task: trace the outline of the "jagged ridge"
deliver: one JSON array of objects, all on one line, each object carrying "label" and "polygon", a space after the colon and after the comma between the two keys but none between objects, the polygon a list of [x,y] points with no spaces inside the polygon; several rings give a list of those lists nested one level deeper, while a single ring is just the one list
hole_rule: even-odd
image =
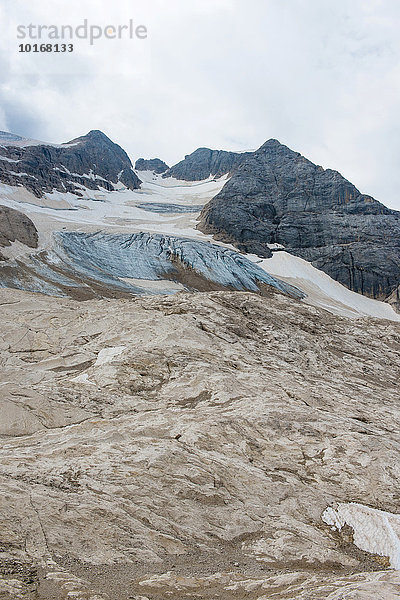
[{"label": "jagged ridge", "polygon": [[146,170],[152,171],[157,174],[163,173],[169,169],[169,166],[165,162],[158,158],[150,159],[139,158],[135,164],[135,169],[139,171],[148,171]]},{"label": "jagged ridge", "polygon": [[173,177],[177,179],[191,181],[197,181],[206,179],[211,176],[217,178],[232,172],[243,162],[250,153],[238,153],[219,150],[212,150],[208,148],[199,148],[192,153],[185,156],[185,159],[176,164],[163,174],[163,177]]},{"label": "jagged ridge", "polygon": [[103,188],[109,191],[114,190],[119,183],[130,189],[136,189],[140,187],[140,180],[133,171],[132,164],[127,154],[121,147],[114,143],[102,132],[93,129],[85,136],[79,137],[62,146],[41,144],[21,146],[13,145],[13,136],[7,141],[7,145],[0,145],[0,182],[14,186],[23,186],[39,198],[46,192],[50,193],[55,190],[62,192],[71,192],[78,196],[82,196],[81,187],[97,190]]}]

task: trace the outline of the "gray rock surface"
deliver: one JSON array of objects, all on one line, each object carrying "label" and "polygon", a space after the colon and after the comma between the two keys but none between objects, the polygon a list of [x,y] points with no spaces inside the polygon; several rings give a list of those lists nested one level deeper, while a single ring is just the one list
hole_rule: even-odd
[{"label": "gray rock surface", "polygon": [[238,153],[220,150],[213,150],[206,148],[199,148],[192,153],[184,157],[186,158],[167,170],[162,177],[173,177],[177,179],[191,181],[197,181],[206,179],[211,176],[218,178],[222,176],[233,172],[251,153]]},{"label": "gray rock surface", "polygon": [[[0,205],[0,247],[5,247],[10,246],[12,242],[18,241],[31,248],[36,248],[38,244],[38,233],[36,228],[32,221],[24,214],[19,211]],[[4,258],[0,252],[0,260]]]},{"label": "gray rock surface", "polygon": [[231,600],[345,600],[398,599],[399,573],[387,569],[387,558],[361,551],[354,545],[351,529],[333,531],[320,516],[333,503],[353,501],[394,513],[398,511],[399,441],[398,381],[400,366],[400,324],[369,319],[352,322],[271,291],[268,298],[245,292],[217,292],[80,303],[12,290],[0,290],[0,386],[2,403],[0,461],[0,597],[4,600],[125,600],[129,598]]},{"label": "gray rock surface", "polygon": [[152,171],[157,174],[163,173],[169,169],[169,166],[165,162],[158,158],[150,159],[139,158],[135,164],[135,169],[141,171],[148,171],[146,170]]},{"label": "gray rock surface", "polygon": [[272,139],[266,142],[259,150],[249,155],[233,174],[222,190],[202,211],[199,227],[204,232],[214,234],[219,239],[236,244],[240,249],[266,257],[272,256],[268,244],[281,243],[286,250],[305,259],[354,291],[382,299],[386,298],[400,282],[400,213],[389,209],[368,195],[362,194],[336,171],[317,166],[299,154]]},{"label": "gray rock surface", "polygon": [[28,145],[24,146],[0,145],[0,182],[14,186],[23,186],[39,198],[46,192],[51,192],[55,190],[62,192],[71,192],[78,196],[82,195],[81,186],[94,190],[100,189],[113,190],[117,184],[121,183],[130,189],[136,189],[140,187],[140,180],[133,171],[132,163],[124,150],[100,131],[94,130],[83,136],[70,141],[64,145]]}]

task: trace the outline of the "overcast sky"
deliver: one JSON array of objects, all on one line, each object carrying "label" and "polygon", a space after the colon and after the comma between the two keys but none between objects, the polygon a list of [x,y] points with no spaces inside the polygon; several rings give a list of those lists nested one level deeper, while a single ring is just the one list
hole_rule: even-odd
[{"label": "overcast sky", "polygon": [[[142,0],[0,0],[0,129],[52,142],[67,141],[92,129],[100,129],[126,149],[132,159],[158,156],[172,165],[199,146],[237,150],[254,149],[273,136],[322,166],[337,169],[363,192],[371,194],[388,206],[400,209],[400,4],[397,0]],[[61,55],[19,54],[16,25],[43,24],[48,25],[81,24],[86,17],[91,24],[100,26],[126,24],[129,19],[148,28],[148,39],[99,40],[91,46],[87,40],[76,40],[73,53]]]}]

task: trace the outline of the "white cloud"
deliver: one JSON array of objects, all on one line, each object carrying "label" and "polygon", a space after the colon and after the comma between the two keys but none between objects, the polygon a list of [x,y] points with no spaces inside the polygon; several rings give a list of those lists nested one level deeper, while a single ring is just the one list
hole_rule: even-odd
[{"label": "white cloud", "polygon": [[[255,148],[273,136],[323,166],[338,169],[364,192],[370,193],[386,204],[400,209],[399,133],[400,67],[400,4],[389,0],[192,0],[105,1],[101,0],[37,0],[29,5],[22,0],[8,0],[8,45],[4,34],[0,43],[0,67],[12,57],[11,64],[1,69],[0,126],[24,134],[59,142],[78,136],[94,128],[101,129],[126,149],[134,160],[139,156],[158,156],[172,164],[199,146],[239,149]],[[16,56],[13,23],[81,23],[84,18],[100,25],[124,23],[129,18],[148,27],[148,40],[106,40],[91,47],[85,42],[77,43],[73,55],[65,57]]]}]

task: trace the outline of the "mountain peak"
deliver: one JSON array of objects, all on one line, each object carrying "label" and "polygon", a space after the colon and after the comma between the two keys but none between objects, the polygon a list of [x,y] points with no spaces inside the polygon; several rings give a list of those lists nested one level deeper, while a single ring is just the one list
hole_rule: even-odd
[{"label": "mountain peak", "polygon": [[265,146],[273,146],[280,147],[284,146],[278,139],[274,138],[270,138],[264,143],[262,147]]},{"label": "mountain peak", "polygon": [[66,143],[69,144],[84,143],[90,141],[90,142],[101,143],[114,144],[110,138],[100,130],[90,130],[86,135],[80,136]]},{"label": "mountain peak", "polygon": [[87,133],[86,137],[90,139],[95,139],[111,141],[109,137],[100,130],[91,130]]},{"label": "mountain peak", "polygon": [[271,256],[270,244],[279,244],[289,252],[308,261],[354,291],[383,299],[398,285],[400,274],[400,256],[397,244],[400,229],[399,216],[371,197],[360,193],[358,189],[336,171],[317,166],[299,153],[292,150],[275,139],[269,139],[254,153],[249,155],[244,163],[239,166],[221,191],[202,211],[199,227],[204,233],[218,235],[220,240],[230,243],[235,243],[240,250],[264,257]]},{"label": "mountain peak", "polygon": [[293,150],[278,140],[274,138],[269,138],[255,153],[265,151],[277,152],[288,155],[297,156],[301,156],[301,154]]}]

